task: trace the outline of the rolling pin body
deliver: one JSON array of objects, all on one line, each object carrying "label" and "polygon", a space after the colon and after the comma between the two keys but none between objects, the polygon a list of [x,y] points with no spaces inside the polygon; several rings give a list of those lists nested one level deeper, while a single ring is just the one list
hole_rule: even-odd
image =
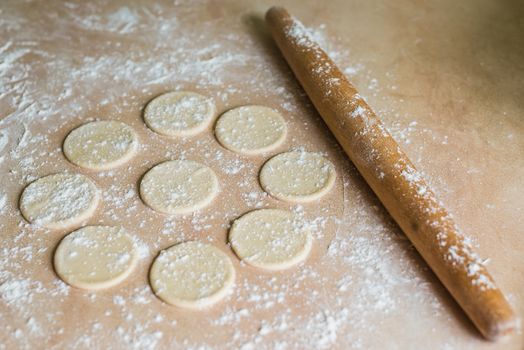
[{"label": "rolling pin body", "polygon": [[346,153],[388,211],[436,275],[480,331],[487,339],[494,340],[512,332],[516,326],[515,316],[510,306],[481,261],[464,238],[451,217],[405,154],[355,88],[327,55],[310,37],[303,25],[292,17],[282,8],[274,7],[267,12],[266,18],[274,38],[283,55],[317,110]]}]

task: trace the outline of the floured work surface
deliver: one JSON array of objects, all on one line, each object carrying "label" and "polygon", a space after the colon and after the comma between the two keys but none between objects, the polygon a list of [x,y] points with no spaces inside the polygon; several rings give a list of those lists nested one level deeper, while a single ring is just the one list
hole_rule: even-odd
[{"label": "floured work surface", "polygon": [[[133,3],[89,4],[6,4],[0,13],[1,190],[0,317],[2,347],[90,348],[107,346],[144,348],[151,347],[340,348],[403,347],[424,342],[428,347],[521,349],[522,333],[502,345],[484,342],[397,228],[335,142],[294,80],[257,16],[267,9],[270,3],[200,3],[188,5]],[[289,2],[288,9],[313,29],[316,39],[328,50],[376,111],[431,184],[488,264],[492,274],[521,317],[524,308],[523,203],[524,135],[522,93],[524,52],[517,19],[522,8],[473,2],[463,6],[441,3],[438,8],[377,4],[361,5],[335,1],[327,5]],[[51,268],[55,246],[70,230],[46,230],[27,224],[17,208],[22,188],[37,178],[64,170],[88,175],[102,191],[101,203],[88,225],[120,225],[140,240],[139,261],[133,274],[121,284],[106,290],[90,292],[66,286]],[[152,133],[143,123],[142,109],[153,97],[172,90],[194,91],[213,98],[219,112],[250,103],[279,109],[288,124],[288,138],[275,150],[258,156],[242,156],[220,147],[210,127],[197,136],[173,139]],[[148,285],[148,269],[160,250],[187,240],[210,242],[229,255],[237,272],[233,293],[206,311],[187,310],[167,305],[155,296]],[[290,209],[306,217],[314,238],[312,251],[305,263],[285,271],[269,272],[242,264],[226,244],[227,227],[247,210],[266,208]],[[193,159],[215,169],[222,189],[214,203],[193,216],[168,216],[152,211],[138,198],[138,185],[142,175],[154,165],[175,158]],[[338,174],[334,188],[319,202],[291,205],[265,195],[258,182],[259,169],[270,156],[293,149],[321,152],[334,163]],[[136,157],[118,169],[100,172],[83,170],[65,160],[61,144],[69,131],[91,120],[116,120],[128,123],[138,134],[140,145]]]}]

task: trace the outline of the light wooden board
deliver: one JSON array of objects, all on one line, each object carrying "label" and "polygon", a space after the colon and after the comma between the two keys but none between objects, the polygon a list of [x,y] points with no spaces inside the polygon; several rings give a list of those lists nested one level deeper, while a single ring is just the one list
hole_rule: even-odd
[{"label": "light wooden board", "polygon": [[[115,1],[108,3],[58,2],[4,3],[0,10],[0,133],[9,140],[1,151],[0,286],[0,348],[157,348],[161,347],[260,348],[410,348],[424,344],[427,348],[488,349],[522,349],[522,333],[502,345],[485,342],[439,284],[332,139],[276,49],[260,17],[272,3],[260,1],[131,2]],[[524,102],[524,40],[522,36],[522,4],[481,1],[424,3],[336,1],[325,4],[312,1],[285,1],[281,3],[305,23],[369,101],[477,247],[501,289],[506,292],[521,318],[524,313],[524,196]],[[62,284],[52,269],[51,260],[55,246],[68,231],[48,231],[25,224],[17,208],[20,192],[29,182],[41,176],[64,170],[85,173],[105,192],[103,203],[89,224],[122,225],[139,237],[147,249],[133,276],[117,287],[94,293],[73,289]],[[142,108],[154,96],[173,89],[190,89],[215,98],[219,112],[244,104],[264,104],[281,110],[291,131],[280,149],[260,157],[242,157],[220,147],[210,129],[197,137],[185,139],[162,138],[148,130],[141,119]],[[210,310],[195,312],[168,306],[154,296],[147,283],[148,267],[159,250],[189,238],[212,242],[231,255],[238,273],[234,293]],[[316,229],[313,252],[305,264],[285,272],[267,273],[241,264],[226,244],[227,227],[232,220],[257,206],[299,209]],[[222,191],[212,206],[193,217],[167,217],[149,210],[137,196],[137,183],[146,170],[164,160],[182,157],[208,163],[219,174]],[[293,148],[322,152],[335,163],[339,176],[335,188],[322,201],[299,208],[265,196],[256,179],[261,165],[273,154]],[[138,156],[125,166],[108,173],[86,172],[66,162],[60,146],[69,130],[91,119],[115,119],[127,122],[138,132],[142,146]]]}]

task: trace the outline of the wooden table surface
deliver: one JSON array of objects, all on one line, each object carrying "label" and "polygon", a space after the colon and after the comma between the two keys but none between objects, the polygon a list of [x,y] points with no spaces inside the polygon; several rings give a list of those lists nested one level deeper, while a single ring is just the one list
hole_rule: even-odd
[{"label": "wooden table surface", "polygon": [[[198,348],[390,348],[523,349],[524,341],[521,331],[505,343],[485,342],[415,252],[328,133],[274,45],[261,18],[272,3],[268,1],[115,1],[110,2],[4,1],[0,6],[0,243],[0,348]],[[517,1],[334,1],[283,1],[279,3],[304,22],[367,99],[469,237],[520,317],[524,317],[524,3]],[[278,152],[297,147],[322,152],[333,161],[340,176],[333,191],[318,203],[297,208],[264,196],[256,178],[259,167],[271,154],[252,158],[240,157],[219,147],[210,130],[191,140],[172,140],[156,136],[142,124],[141,109],[154,95],[174,89],[194,90],[214,97],[220,112],[242,104],[263,104],[280,109],[290,126],[290,135]],[[272,275],[234,261],[238,274],[234,293],[213,308],[196,313],[167,306],[154,296],[147,284],[147,268],[159,250],[181,240],[200,239],[212,242],[236,259],[225,243],[228,223],[240,214],[259,206],[287,207],[303,212],[318,232],[311,257],[301,267]],[[96,293],[72,289],[59,281],[50,264],[55,245],[68,231],[48,231],[26,224],[17,208],[20,192],[32,179],[63,170],[86,173],[104,190],[104,205],[89,223],[120,224],[132,231],[144,242],[145,252],[135,275],[119,286]],[[136,195],[136,183],[143,173],[159,161],[184,156],[199,159],[219,169],[223,190],[220,202],[232,203],[227,209],[218,204],[191,218],[169,218],[148,211]],[[141,153],[125,167],[101,174],[83,171],[66,162],[60,150],[64,136],[74,127],[95,118],[124,120],[137,130],[142,144]]]}]

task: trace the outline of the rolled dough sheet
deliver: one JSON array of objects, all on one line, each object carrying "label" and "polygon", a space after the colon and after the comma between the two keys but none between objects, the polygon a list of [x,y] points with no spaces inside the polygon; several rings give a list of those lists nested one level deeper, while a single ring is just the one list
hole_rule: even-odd
[{"label": "rolled dough sheet", "polygon": [[94,213],[98,205],[100,197],[100,192],[94,183],[86,176],[80,174],[68,173],[59,173],[40,178],[28,185],[22,193],[20,200],[20,210],[23,215],[28,221],[37,225],[51,229],[60,229],[69,228],[77,225],[91,217]]},{"label": "rolled dough sheet", "polygon": [[327,159],[321,155],[309,152],[299,151],[278,154],[267,161],[262,168],[260,172],[260,184],[271,195],[279,199],[297,203],[310,202],[317,200],[323,196],[333,187],[336,176],[336,172],[332,163]]},{"label": "rolled dough sheet", "polygon": [[228,294],[233,285],[235,277],[235,270],[229,257],[219,249],[210,244],[194,241],[189,241],[175,245],[162,251],[152,264],[150,275],[150,283],[156,295],[167,303],[177,306],[191,308],[200,308],[213,305]]},{"label": "rolled dough sheet", "polygon": [[162,163],[149,170],[143,177],[140,184],[140,196],[148,206],[157,211],[168,214],[187,214],[205,207],[210,204],[219,192],[219,186],[217,177],[214,171],[207,166],[194,161],[184,160],[175,160]]},{"label": "rolled dough sheet", "polygon": [[200,132],[204,131],[211,122],[216,112],[216,108],[214,102],[209,98],[197,93],[186,91],[178,91],[160,95],[147,104],[144,113],[144,122],[154,131],[163,135],[175,137],[192,136]]},{"label": "rolled dough sheet", "polygon": [[235,220],[229,232],[228,239],[233,249],[240,259],[248,264],[268,270],[280,270],[289,268],[303,261],[309,253],[312,246],[312,236],[304,222],[297,217],[293,212],[279,209],[260,209],[248,213]]},{"label": "rolled dough sheet", "polygon": [[265,153],[273,150],[279,147],[283,142],[286,136],[287,132],[286,124],[284,119],[278,111],[264,106],[243,106],[229,110],[221,115],[216,123],[215,134],[218,140],[225,148],[241,154],[252,155]]},{"label": "rolled dough sheet", "polygon": [[116,285],[124,280],[130,275],[137,263],[138,255],[134,241],[122,227],[99,226],[86,226],[67,235],[59,244],[54,254],[54,269],[63,281],[75,287],[91,290],[105,289]]},{"label": "rolled dough sheet", "polygon": [[95,121],[80,126],[69,133],[64,142],[63,149],[65,155],[69,161],[81,167],[92,170],[108,170],[119,166],[130,160],[134,155],[138,147],[138,139],[136,134],[133,129],[124,123],[116,121]]}]

